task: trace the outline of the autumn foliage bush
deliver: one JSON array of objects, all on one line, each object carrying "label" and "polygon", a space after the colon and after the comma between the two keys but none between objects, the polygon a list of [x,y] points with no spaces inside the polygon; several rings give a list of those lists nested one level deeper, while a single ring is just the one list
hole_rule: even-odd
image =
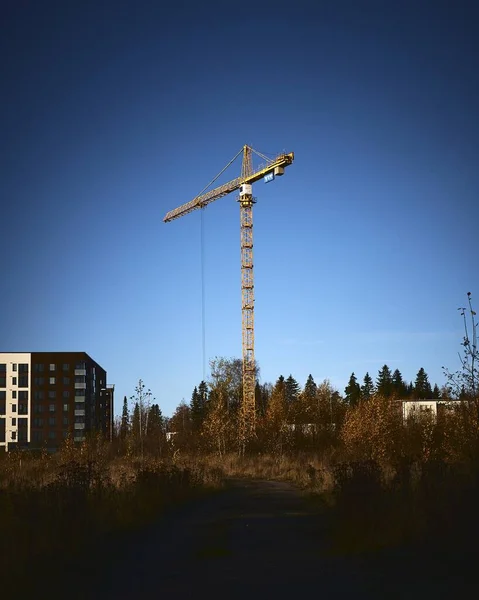
[{"label": "autumn foliage bush", "polygon": [[339,462],[332,467],[334,482],[336,540],[340,551],[360,552],[405,544],[424,544],[448,552],[451,545],[466,544],[472,529],[477,530],[474,507],[479,500],[479,461],[478,444],[479,436],[475,408],[466,404],[446,406],[436,416],[429,413],[414,412],[404,421],[400,402],[379,396],[374,396],[367,401],[348,409],[341,432],[344,454]]}]

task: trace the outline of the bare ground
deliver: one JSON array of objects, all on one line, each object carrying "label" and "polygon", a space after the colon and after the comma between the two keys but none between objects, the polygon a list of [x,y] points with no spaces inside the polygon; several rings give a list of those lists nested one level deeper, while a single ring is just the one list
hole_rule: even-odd
[{"label": "bare ground", "polygon": [[117,539],[115,543],[103,548],[92,548],[91,554],[63,571],[63,593],[58,597],[87,599],[186,598],[290,598],[298,596],[333,598],[382,598],[407,599],[476,598],[479,591],[473,572],[460,561],[454,561],[454,551],[448,559],[397,550],[377,556],[355,557],[338,556],[331,552],[327,514],[316,509],[304,494],[289,484],[283,482],[231,480],[226,490],[170,517],[139,533]]}]

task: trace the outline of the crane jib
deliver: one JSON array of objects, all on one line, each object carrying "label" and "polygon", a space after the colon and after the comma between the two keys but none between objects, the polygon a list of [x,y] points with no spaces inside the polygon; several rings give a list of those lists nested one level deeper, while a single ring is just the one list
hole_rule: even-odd
[{"label": "crane jib", "polygon": [[204,207],[208,204],[238,189],[242,183],[251,184],[264,178],[265,182],[271,181],[273,179],[267,179],[268,175],[273,174],[273,177],[283,175],[285,167],[291,165],[294,159],[294,152],[287,154],[283,154],[279,156],[269,164],[259,169],[246,177],[233,179],[233,180],[203,194],[167,213],[163,220],[164,222],[168,222],[185,215],[193,211]]}]

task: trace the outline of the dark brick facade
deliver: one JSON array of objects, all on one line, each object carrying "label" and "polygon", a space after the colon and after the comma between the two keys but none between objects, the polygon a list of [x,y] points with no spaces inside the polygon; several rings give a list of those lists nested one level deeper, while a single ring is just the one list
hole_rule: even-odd
[{"label": "dark brick facade", "polygon": [[31,421],[30,448],[57,449],[67,436],[78,442],[83,441],[91,432],[100,431],[109,439],[111,439],[113,420],[113,392],[106,399],[101,391],[107,388],[106,371],[87,354],[83,352],[32,352],[31,357],[30,414]]}]

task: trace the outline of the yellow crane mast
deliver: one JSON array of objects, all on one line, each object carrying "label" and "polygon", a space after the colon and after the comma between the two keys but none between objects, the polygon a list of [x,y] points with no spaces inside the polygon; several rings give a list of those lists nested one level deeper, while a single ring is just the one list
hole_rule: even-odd
[{"label": "yellow crane mast", "polygon": [[[242,348],[243,370],[243,398],[241,408],[239,437],[240,447],[243,452],[255,433],[255,393],[256,375],[254,349],[254,284],[253,261],[253,206],[256,201],[252,193],[252,184],[264,178],[266,182],[271,181],[274,177],[283,175],[285,167],[291,165],[294,159],[294,153],[281,154],[271,159],[245,145],[226,166],[199,195],[192,200],[167,213],[163,220],[166,223],[183,216],[197,209],[204,208],[210,203],[232,192],[239,190],[238,200],[240,207],[241,275],[242,307]],[[232,163],[242,153],[242,167],[240,177],[209,191],[205,192]],[[253,152],[262,158],[266,162],[254,171],[252,157]]]}]

